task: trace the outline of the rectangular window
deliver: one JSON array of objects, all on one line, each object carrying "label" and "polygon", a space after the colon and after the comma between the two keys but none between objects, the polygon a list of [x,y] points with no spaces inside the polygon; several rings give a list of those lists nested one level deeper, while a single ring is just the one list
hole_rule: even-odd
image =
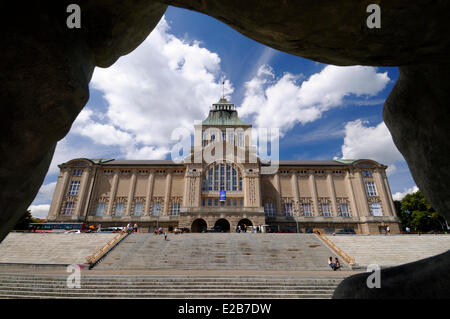
[{"label": "rectangular window", "polygon": [[212,198],[208,198],[208,206],[211,207],[212,205]]},{"label": "rectangular window", "polygon": [[222,132],[222,141],[226,141],[226,132],[224,129]]},{"label": "rectangular window", "polygon": [[179,214],[180,207],[180,203],[172,203],[170,209],[170,215],[173,216],[178,216]]},{"label": "rectangular window", "polygon": [[339,205],[340,215],[342,217],[350,217],[349,209],[348,208],[348,204],[341,204]]},{"label": "rectangular window", "polygon": [[208,173],[208,190],[211,191],[213,190],[213,169],[211,168]]},{"label": "rectangular window", "polygon": [[215,198],[214,201],[214,206],[217,206],[215,207],[219,206],[219,199]]},{"label": "rectangular window", "polygon": [[372,171],[373,170],[364,170],[362,171],[363,177],[371,177],[373,176]]},{"label": "rectangular window", "polygon": [[206,201],[206,199],[204,198],[202,198],[202,206],[205,207]]},{"label": "rectangular window", "polygon": [[366,190],[368,195],[371,196],[377,196],[377,194],[374,182],[372,181],[368,181],[370,182],[365,182]]},{"label": "rectangular window", "polygon": [[225,169],[223,164],[220,164],[220,190],[225,190]]},{"label": "rectangular window", "polygon": [[82,176],[83,170],[81,169],[74,169],[73,174],[73,176]]},{"label": "rectangular window", "polygon": [[124,211],[124,207],[125,207],[124,203],[116,203],[115,209],[114,216],[123,216]]},{"label": "rectangular window", "polygon": [[160,216],[161,214],[161,210],[162,206],[161,203],[153,203],[152,210],[152,216]]},{"label": "rectangular window", "polygon": [[273,216],[274,216],[274,207],[273,203],[265,203],[264,210],[265,208],[265,215],[270,217]]},{"label": "rectangular window", "polygon": [[293,214],[292,203],[284,203],[284,215],[287,216],[293,216]]},{"label": "rectangular window", "polygon": [[79,189],[80,185],[80,181],[72,181],[70,184],[69,190],[68,193],[69,196],[74,196],[78,194]]},{"label": "rectangular window", "polygon": [[240,175],[239,180],[239,191],[242,191],[242,178]]},{"label": "rectangular window", "polygon": [[322,216],[326,217],[330,217],[331,215],[330,205],[328,204],[321,204]]},{"label": "rectangular window", "polygon": [[231,169],[230,165],[226,165],[226,189],[227,191],[231,190]]},{"label": "rectangular window", "polygon": [[237,207],[237,200],[235,197],[233,200],[233,207]]},{"label": "rectangular window", "polygon": [[143,203],[142,203],[138,202],[140,203],[135,203],[134,206],[134,216],[142,216],[143,208]]},{"label": "rectangular window", "polygon": [[238,145],[239,147],[243,147],[244,145],[244,133],[242,132],[238,132]]},{"label": "rectangular window", "polygon": [[371,203],[370,206],[372,213],[373,216],[383,216],[381,207],[380,203]]},{"label": "rectangular window", "polygon": [[219,186],[219,165],[215,165],[214,170],[214,190],[217,191]]},{"label": "rectangular window", "polygon": [[227,206],[231,206],[231,200],[229,197],[227,200]]},{"label": "rectangular window", "polygon": [[98,203],[97,206],[95,216],[103,216],[105,215],[106,207],[106,203]]},{"label": "rectangular window", "polygon": [[311,204],[307,203],[303,203],[302,205],[303,211],[305,217],[311,217],[312,215],[312,209]]},{"label": "rectangular window", "polygon": [[64,215],[72,215],[74,210],[75,204],[74,202],[66,202],[64,207],[63,214]]},{"label": "rectangular window", "polygon": [[237,173],[235,169],[233,167],[232,172],[232,190],[235,191],[237,190]]}]

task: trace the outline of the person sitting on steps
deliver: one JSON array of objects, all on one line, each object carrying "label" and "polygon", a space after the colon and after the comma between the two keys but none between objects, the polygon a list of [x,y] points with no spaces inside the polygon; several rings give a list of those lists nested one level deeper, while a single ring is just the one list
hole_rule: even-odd
[{"label": "person sitting on steps", "polygon": [[332,258],[330,255],[328,262],[329,266],[334,270],[337,270],[335,269],[336,267],[335,262],[334,264]]},{"label": "person sitting on steps", "polygon": [[335,263],[335,268],[332,270],[337,270],[341,268],[340,262],[339,261],[337,257],[335,259],[334,265]]}]

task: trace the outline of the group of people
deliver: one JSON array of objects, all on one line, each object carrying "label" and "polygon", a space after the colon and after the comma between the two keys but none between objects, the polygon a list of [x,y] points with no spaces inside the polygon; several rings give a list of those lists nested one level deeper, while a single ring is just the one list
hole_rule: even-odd
[{"label": "group of people", "polygon": [[328,262],[329,266],[335,271],[341,268],[340,262],[339,261],[337,257],[336,256],[334,263],[332,258],[330,255]]},{"label": "group of people", "polygon": [[[241,225],[243,226],[239,225],[236,228],[236,233],[247,232],[248,228],[246,224]],[[253,232],[260,233],[262,232],[262,227],[260,226],[251,226],[251,230],[250,230],[253,234]]]},{"label": "group of people", "polygon": [[165,240],[168,240],[168,233],[167,231],[163,231],[163,228],[161,227],[157,228],[154,229],[154,234],[161,235],[159,234],[164,234],[164,236]]}]

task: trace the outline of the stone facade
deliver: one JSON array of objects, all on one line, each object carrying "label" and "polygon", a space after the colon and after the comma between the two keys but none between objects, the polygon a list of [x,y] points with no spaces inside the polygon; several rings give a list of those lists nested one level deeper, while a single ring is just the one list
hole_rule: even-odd
[{"label": "stone facade", "polygon": [[[372,160],[292,161],[279,161],[277,170],[270,172],[273,163],[263,161],[256,156],[256,149],[252,145],[251,126],[240,120],[233,104],[222,99],[211,108],[208,118],[199,125],[195,125],[194,144],[189,155],[179,162],[158,160],[75,159],[60,165],[60,171],[47,221],[84,221],[90,224],[100,224],[104,227],[138,223],[142,231],[151,231],[155,227],[161,227],[171,230],[176,227],[187,228],[191,231],[198,231],[218,225],[232,231],[239,225],[269,225],[272,231],[309,232],[316,228],[325,233],[348,230],[364,234],[379,233],[389,226],[392,234],[399,232],[398,221],[385,171],[387,167]],[[220,201],[220,190],[226,190],[226,200]]]}]

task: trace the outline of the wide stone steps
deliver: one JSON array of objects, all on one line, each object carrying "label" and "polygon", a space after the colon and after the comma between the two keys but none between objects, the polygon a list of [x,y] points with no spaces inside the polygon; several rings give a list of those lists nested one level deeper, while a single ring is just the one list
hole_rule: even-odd
[{"label": "wide stone steps", "polygon": [[[202,269],[207,270],[287,270],[291,271],[302,270],[330,270],[327,261],[329,256],[337,256],[313,234],[236,234],[232,233],[224,234],[209,234],[191,234],[171,235],[166,242],[162,236],[150,234],[133,234],[124,240],[95,267],[99,269],[136,269],[159,270],[163,269],[194,270]],[[343,268],[348,269],[347,265],[342,261]]]},{"label": "wide stone steps", "polygon": [[450,249],[450,235],[393,235],[389,236],[381,235],[338,235],[326,237],[348,254],[354,258],[357,265],[362,266],[366,266],[372,264],[377,264],[383,267],[393,266],[411,262],[433,256],[444,252]]},{"label": "wide stone steps", "polygon": [[43,275],[25,275],[3,274],[0,277],[0,298],[191,298],[195,299],[208,298],[331,298],[333,292],[339,283],[341,279],[331,278],[316,279],[312,278],[301,278],[293,276],[264,276],[260,275],[242,276],[238,275],[232,276],[191,276],[187,275],[165,276],[145,276],[107,275],[99,276],[83,275],[80,284],[82,288],[67,288],[67,276]]}]

